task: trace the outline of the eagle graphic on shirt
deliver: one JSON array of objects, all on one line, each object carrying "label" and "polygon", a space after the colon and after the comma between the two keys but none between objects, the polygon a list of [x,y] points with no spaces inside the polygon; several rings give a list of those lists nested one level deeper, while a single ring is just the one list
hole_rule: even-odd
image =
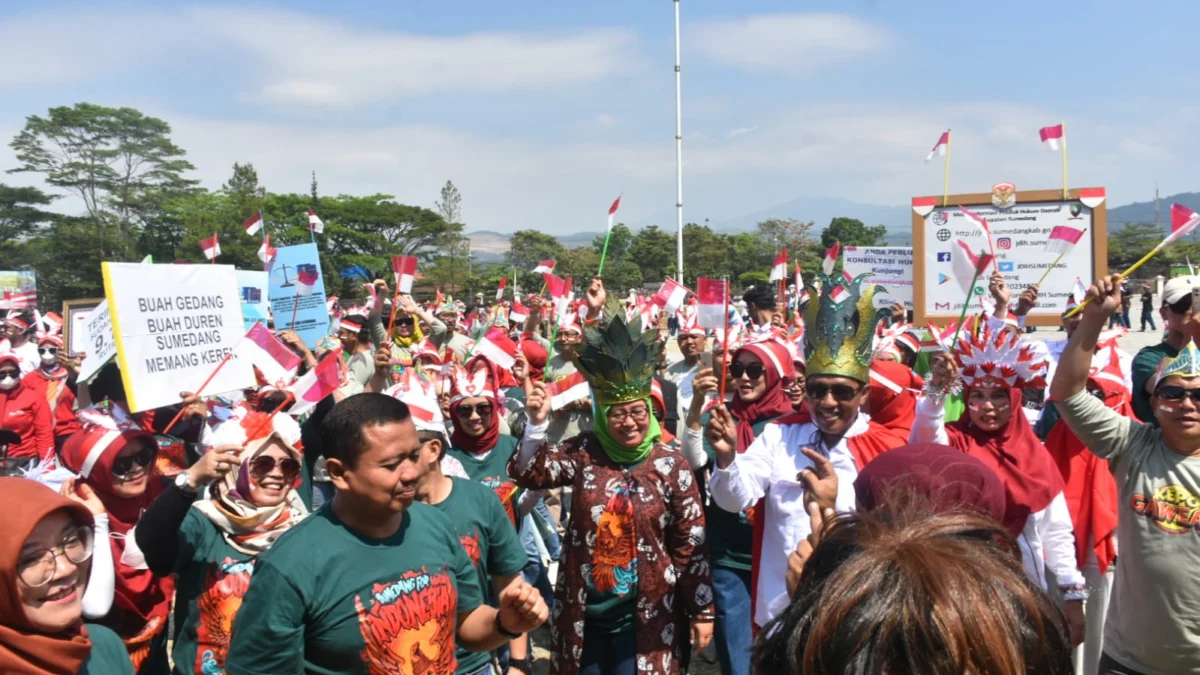
[{"label": "eagle graphic on shirt", "polygon": [[474,529],[470,534],[460,536],[460,543],[475,567],[478,569],[480,565],[481,555],[479,540],[480,535],[478,529]]},{"label": "eagle graphic on shirt", "polygon": [[234,617],[240,608],[249,586],[255,563],[254,559],[240,561],[227,557],[223,561],[210,567],[197,603],[198,615],[195,672],[201,675],[219,675],[223,672],[224,664],[230,644]]},{"label": "eagle graphic on shirt", "polygon": [[620,596],[627,595],[637,581],[636,535],[634,521],[634,510],[630,485],[621,485],[607,502],[599,518],[595,545],[593,550],[591,563],[584,565],[584,575],[590,587],[599,592],[613,592]]},{"label": "eagle graphic on shirt", "polygon": [[511,522],[516,526],[517,520],[515,508],[516,501],[518,496],[519,488],[511,479],[506,476],[483,477],[479,482],[486,487],[492,489],[500,500]]},{"label": "eagle graphic on shirt", "polygon": [[423,568],[407,572],[395,581],[374,584],[365,598],[356,596],[355,600],[360,630],[365,645],[361,655],[370,675],[421,675],[429,673],[452,673],[456,670],[455,639],[457,593],[446,569],[432,573]]}]

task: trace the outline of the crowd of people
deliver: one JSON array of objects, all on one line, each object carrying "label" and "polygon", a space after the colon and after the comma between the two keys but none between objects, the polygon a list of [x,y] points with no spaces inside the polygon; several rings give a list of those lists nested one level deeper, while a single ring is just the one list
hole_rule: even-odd
[{"label": "crowd of people", "polygon": [[[1098,279],[1068,305],[1089,304],[1064,322],[1065,340],[1036,341],[1024,331],[1025,316],[1039,304],[1036,286],[1014,298],[998,272],[988,283],[995,310],[946,326],[911,326],[900,308],[875,308],[879,288],[850,277],[817,275],[809,289],[751,288],[729,306],[723,328],[704,328],[694,297],[668,316],[658,301],[636,293],[618,299],[595,277],[578,302],[564,306],[536,295],[471,310],[445,297],[423,304],[377,280],[361,306],[331,306],[331,334],[313,345],[287,329],[276,334],[302,360],[298,375],[337,359],[339,387],[303,416],[290,415],[288,383],[261,381],[256,388],[204,397],[181,391],[178,406],[132,412],[115,362],[82,382],[78,354],[68,354],[54,322],[29,311],[9,311],[0,345],[0,487],[6,522],[0,542],[0,672],[27,675],[194,675],[534,673],[529,633],[548,627],[549,671],[560,675],[682,674],[711,650],[725,675],[880,673],[1175,675],[1200,673],[1200,542],[1200,350],[1195,347],[1191,277],[1170,279],[1160,298],[1164,341],[1130,357],[1117,344],[1126,329],[1104,325],[1132,300],[1116,276]],[[511,362],[479,348],[481,334],[498,327],[512,340]],[[677,342],[679,360],[668,360],[667,341]]]}]

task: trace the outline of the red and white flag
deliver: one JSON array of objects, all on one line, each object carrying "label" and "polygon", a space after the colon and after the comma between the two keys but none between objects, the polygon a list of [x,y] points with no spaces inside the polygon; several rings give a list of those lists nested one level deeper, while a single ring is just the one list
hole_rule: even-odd
[{"label": "red and white flag", "polygon": [[509,321],[522,324],[528,319],[529,313],[528,308],[521,304],[519,300],[514,300],[514,301],[509,313]]},{"label": "red and white flag", "polygon": [[805,288],[800,265],[798,261],[795,264],[794,282],[795,286],[795,293],[798,299],[797,303],[797,307],[809,296]]},{"label": "red and white flag", "polygon": [[474,353],[483,356],[502,370],[512,370],[518,350],[517,344],[509,338],[504,329],[493,325],[480,340],[475,344]]},{"label": "red and white flag", "polygon": [[297,294],[301,296],[308,296],[312,294],[319,279],[319,274],[316,270],[314,265],[301,265],[296,277]]},{"label": "red and white flag", "polygon": [[700,276],[697,280],[697,291],[698,305],[697,310],[698,322],[701,327],[709,329],[724,329],[727,318],[725,311],[728,293],[726,281],[722,279],[712,279]]},{"label": "red and white flag", "polygon": [[580,372],[575,372],[562,379],[551,383],[547,387],[547,392],[550,396],[551,408],[554,411],[560,410],[570,403],[586,398],[591,395],[590,387],[585,377]]},{"label": "red and white flag", "polygon": [[261,211],[258,211],[248,217],[243,224],[246,234],[251,235],[255,235],[263,228],[263,220]]},{"label": "red and white flag", "polygon": [[975,226],[978,227],[984,236],[990,239],[991,234],[990,230],[990,226],[987,220],[963,206],[959,206],[960,209]]},{"label": "red and white flag", "polygon": [[947,152],[947,148],[950,140],[950,129],[942,133],[934,147],[927,156],[925,161],[928,162],[932,160],[934,156],[945,156]]},{"label": "red and white flag", "polygon": [[1044,249],[1046,253],[1051,253],[1061,255],[1071,251],[1084,234],[1084,230],[1060,225],[1052,228],[1048,239]]},{"label": "red and white flag", "polygon": [[396,284],[397,292],[402,293],[411,293],[416,274],[417,266],[417,259],[413,256],[391,256],[392,263]]},{"label": "red and white flag", "polygon": [[787,249],[783,248],[779,254],[775,257],[773,267],[770,275],[769,280],[773,282],[782,281],[786,279],[787,271],[787,264],[788,258],[787,253]]},{"label": "red and white flag", "polygon": [[552,273],[556,265],[556,261],[552,260],[543,260],[539,265],[534,268],[533,272],[536,273],[543,274]]},{"label": "red and white flag", "polygon": [[1082,282],[1081,278],[1077,276],[1073,285],[1072,290],[1073,299],[1076,304],[1082,303],[1086,298],[1088,286]]},{"label": "red and white flag", "polygon": [[258,369],[267,382],[277,387],[284,387],[291,383],[297,373],[301,360],[290,348],[277,338],[260,322],[256,322],[234,348],[234,358],[244,360]]},{"label": "red and white flag", "polygon": [[1171,222],[1172,232],[1165,238],[1163,245],[1168,244],[1175,241],[1192,232],[1200,221],[1200,215],[1183,205],[1176,203],[1171,207]]},{"label": "red and white flag", "polygon": [[608,211],[608,229],[610,232],[615,223],[615,217],[620,204],[621,196],[617,196],[619,197],[613,202]]},{"label": "red and white flag", "polygon": [[849,292],[843,285],[839,284],[830,292],[830,299],[836,304],[840,304],[850,298],[852,296]]},{"label": "red and white flag", "polygon": [[308,210],[308,229],[313,232],[318,234],[323,233],[323,222],[311,207]]},{"label": "red and white flag", "polygon": [[269,235],[263,238],[263,242],[258,251],[257,254],[260,260],[265,264],[270,264],[275,258],[277,253],[277,249],[271,246],[269,240]]},{"label": "red and white flag", "polygon": [[506,287],[507,281],[507,277],[502,277],[498,284],[498,288],[496,294],[496,301],[498,302],[502,300],[503,294]]},{"label": "red and white flag", "polygon": [[340,387],[342,378],[341,363],[342,348],[338,347],[329,352],[317,365],[294,383],[289,389],[293,396],[295,403],[287,412],[291,415],[298,416],[310,411],[323,399],[334,392]]},{"label": "red and white flag", "polygon": [[971,293],[975,282],[987,266],[992,263],[992,256],[988,253],[982,251],[978,254],[972,251],[969,245],[961,239],[957,239],[951,251],[951,267],[955,280],[965,294]]},{"label": "red and white flag", "polygon": [[1039,132],[1040,140],[1047,149],[1053,151],[1057,151],[1065,147],[1065,138],[1064,125],[1060,123],[1059,125],[1052,126],[1041,128]]},{"label": "red and white flag", "polygon": [[3,292],[3,297],[0,301],[0,309],[31,309],[36,307],[37,301],[37,295],[36,291],[6,291]]},{"label": "red and white flag", "polygon": [[834,245],[826,250],[822,265],[822,271],[827,276],[832,274],[840,253],[840,242],[835,241]]},{"label": "red and white flag", "polygon": [[655,296],[651,299],[651,303],[671,315],[673,315],[683,304],[686,299],[687,289],[669,277],[664,279],[663,283]]},{"label": "red and white flag", "polygon": [[207,260],[213,260],[219,256],[221,252],[219,244],[219,237],[218,233],[214,233],[211,237],[200,241],[200,245]]}]

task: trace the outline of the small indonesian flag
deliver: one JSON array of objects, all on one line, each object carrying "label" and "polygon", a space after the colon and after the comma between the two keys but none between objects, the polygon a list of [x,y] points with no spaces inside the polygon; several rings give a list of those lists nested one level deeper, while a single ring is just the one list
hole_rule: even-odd
[{"label": "small indonesian flag", "polygon": [[851,296],[847,289],[843,285],[839,284],[832,291],[829,298],[836,304],[840,304],[850,298]]},{"label": "small indonesian flag", "polygon": [[963,292],[968,294],[972,293],[974,284],[977,278],[992,261],[992,256],[988,253],[981,252],[977,254],[972,251],[967,243],[961,239],[957,239],[951,251],[951,266],[955,278]]},{"label": "small indonesian flag", "polygon": [[556,265],[556,261],[552,260],[543,260],[539,265],[534,268],[533,272],[536,273],[543,274],[552,273]]},{"label": "small indonesian flag", "polygon": [[496,296],[496,301],[498,302],[502,300],[503,294],[507,284],[507,277],[502,277],[499,282],[497,291]]},{"label": "small indonesian flag", "polygon": [[831,275],[835,266],[840,253],[840,242],[835,241],[834,245],[826,250],[822,265],[822,270],[825,275]]},{"label": "small indonesian flag", "polygon": [[413,256],[392,256],[392,265],[395,277],[397,292],[402,293],[411,293],[414,280],[416,275],[417,265],[417,259]]},{"label": "small indonesian flag", "polygon": [[670,278],[666,278],[655,296],[651,299],[651,303],[666,312],[670,315],[675,313],[683,304],[686,298],[687,293],[687,289]]},{"label": "small indonesian flag", "polygon": [[331,351],[312,369],[294,383],[289,389],[293,396],[295,403],[287,412],[291,415],[298,416],[311,411],[322,400],[338,389],[341,385],[342,374],[341,369],[342,351],[340,346]]},{"label": "small indonesian flag", "polygon": [[1040,128],[1039,135],[1042,143],[1048,150],[1055,151],[1065,148],[1065,140],[1064,125],[1060,123],[1059,125]]},{"label": "small indonesian flag", "polygon": [[786,280],[787,270],[787,249],[783,248],[779,254],[775,257],[773,267],[770,275],[769,280],[773,282]]},{"label": "small indonesian flag", "polygon": [[255,235],[263,228],[263,220],[261,211],[259,211],[246,218],[243,224],[246,234],[251,235]]},{"label": "small indonesian flag", "polygon": [[795,270],[794,277],[795,291],[797,295],[801,294],[804,290],[804,286],[803,281],[801,267],[798,261],[795,264]]},{"label": "small indonesian flag", "polygon": [[509,313],[509,321],[522,324],[528,319],[529,314],[529,310],[517,300],[514,301]]},{"label": "small indonesian flag", "polygon": [[567,296],[570,289],[565,280],[551,273],[544,273],[543,278],[548,292],[552,299],[557,300]]},{"label": "small indonesian flag", "polygon": [[36,291],[15,291],[11,292],[7,290],[3,292],[3,298],[0,302],[0,309],[31,309],[36,307],[37,297]]},{"label": "small indonesian flag", "polygon": [[925,161],[928,162],[932,160],[934,156],[945,156],[947,152],[947,148],[950,141],[950,129],[942,133],[934,147],[927,156]]},{"label": "small indonesian flag", "polygon": [[256,322],[234,348],[234,358],[248,362],[259,370],[267,382],[277,387],[285,386],[293,381],[302,360],[290,348],[277,338],[260,322]]},{"label": "small indonesian flag", "polygon": [[959,206],[960,210],[981,230],[984,236],[990,238],[991,234],[990,230],[990,226],[987,220],[963,206]]},{"label": "small indonesian flag", "polygon": [[211,261],[218,257],[221,253],[219,242],[219,237],[218,233],[214,233],[211,237],[200,241],[200,245],[206,258]]},{"label": "small indonesian flag", "polygon": [[1176,203],[1171,207],[1171,226],[1172,230],[1163,243],[1170,243],[1175,241],[1192,232],[1200,221],[1200,215],[1183,205]]},{"label": "small indonesian flag", "polygon": [[697,281],[698,313],[698,322],[701,327],[709,329],[724,329],[727,318],[725,314],[725,307],[728,293],[726,280],[699,277]]},{"label": "small indonesian flag", "polygon": [[509,338],[504,329],[493,325],[482,338],[475,344],[474,353],[483,356],[502,370],[510,371],[515,363],[515,358],[518,351],[517,344]]},{"label": "small indonesian flag", "polygon": [[312,294],[319,279],[319,274],[314,264],[303,264],[298,266],[298,269],[296,282],[298,295],[304,296],[308,296]]},{"label": "small indonesian flag", "polygon": [[318,234],[323,233],[323,222],[311,207],[308,210],[308,229],[313,232]]},{"label": "small indonesian flag", "polygon": [[1084,230],[1074,228],[1062,225],[1053,227],[1044,250],[1048,253],[1059,254],[1064,254],[1072,250],[1074,246],[1083,236]]},{"label": "small indonesian flag", "polygon": [[260,260],[265,264],[270,264],[275,258],[277,253],[277,249],[271,246],[269,240],[269,234],[264,239],[257,253]]},{"label": "small indonesian flag", "polygon": [[1072,290],[1073,299],[1076,304],[1082,303],[1086,297],[1087,293],[1087,285],[1082,282],[1081,278],[1077,276],[1074,283]]},{"label": "small indonesian flag", "polygon": [[610,232],[615,223],[615,216],[619,207],[621,198],[619,195],[618,198],[613,202],[608,211],[608,229]]},{"label": "small indonesian flag", "polygon": [[589,397],[591,393],[589,384],[584,376],[577,371],[563,378],[547,385],[547,392],[550,397],[552,411],[557,411],[574,402]]},{"label": "small indonesian flag", "polygon": [[847,283],[853,283],[853,277],[847,270],[843,269],[841,275],[842,273],[843,280]]}]

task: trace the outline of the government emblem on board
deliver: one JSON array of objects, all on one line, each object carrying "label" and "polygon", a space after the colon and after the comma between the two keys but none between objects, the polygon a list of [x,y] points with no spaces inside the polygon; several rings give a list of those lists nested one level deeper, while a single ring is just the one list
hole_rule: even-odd
[{"label": "government emblem on board", "polygon": [[993,186],[992,191],[992,202],[995,208],[1002,210],[1012,207],[1016,202],[1016,196],[1015,185],[1012,183],[998,183]]}]

